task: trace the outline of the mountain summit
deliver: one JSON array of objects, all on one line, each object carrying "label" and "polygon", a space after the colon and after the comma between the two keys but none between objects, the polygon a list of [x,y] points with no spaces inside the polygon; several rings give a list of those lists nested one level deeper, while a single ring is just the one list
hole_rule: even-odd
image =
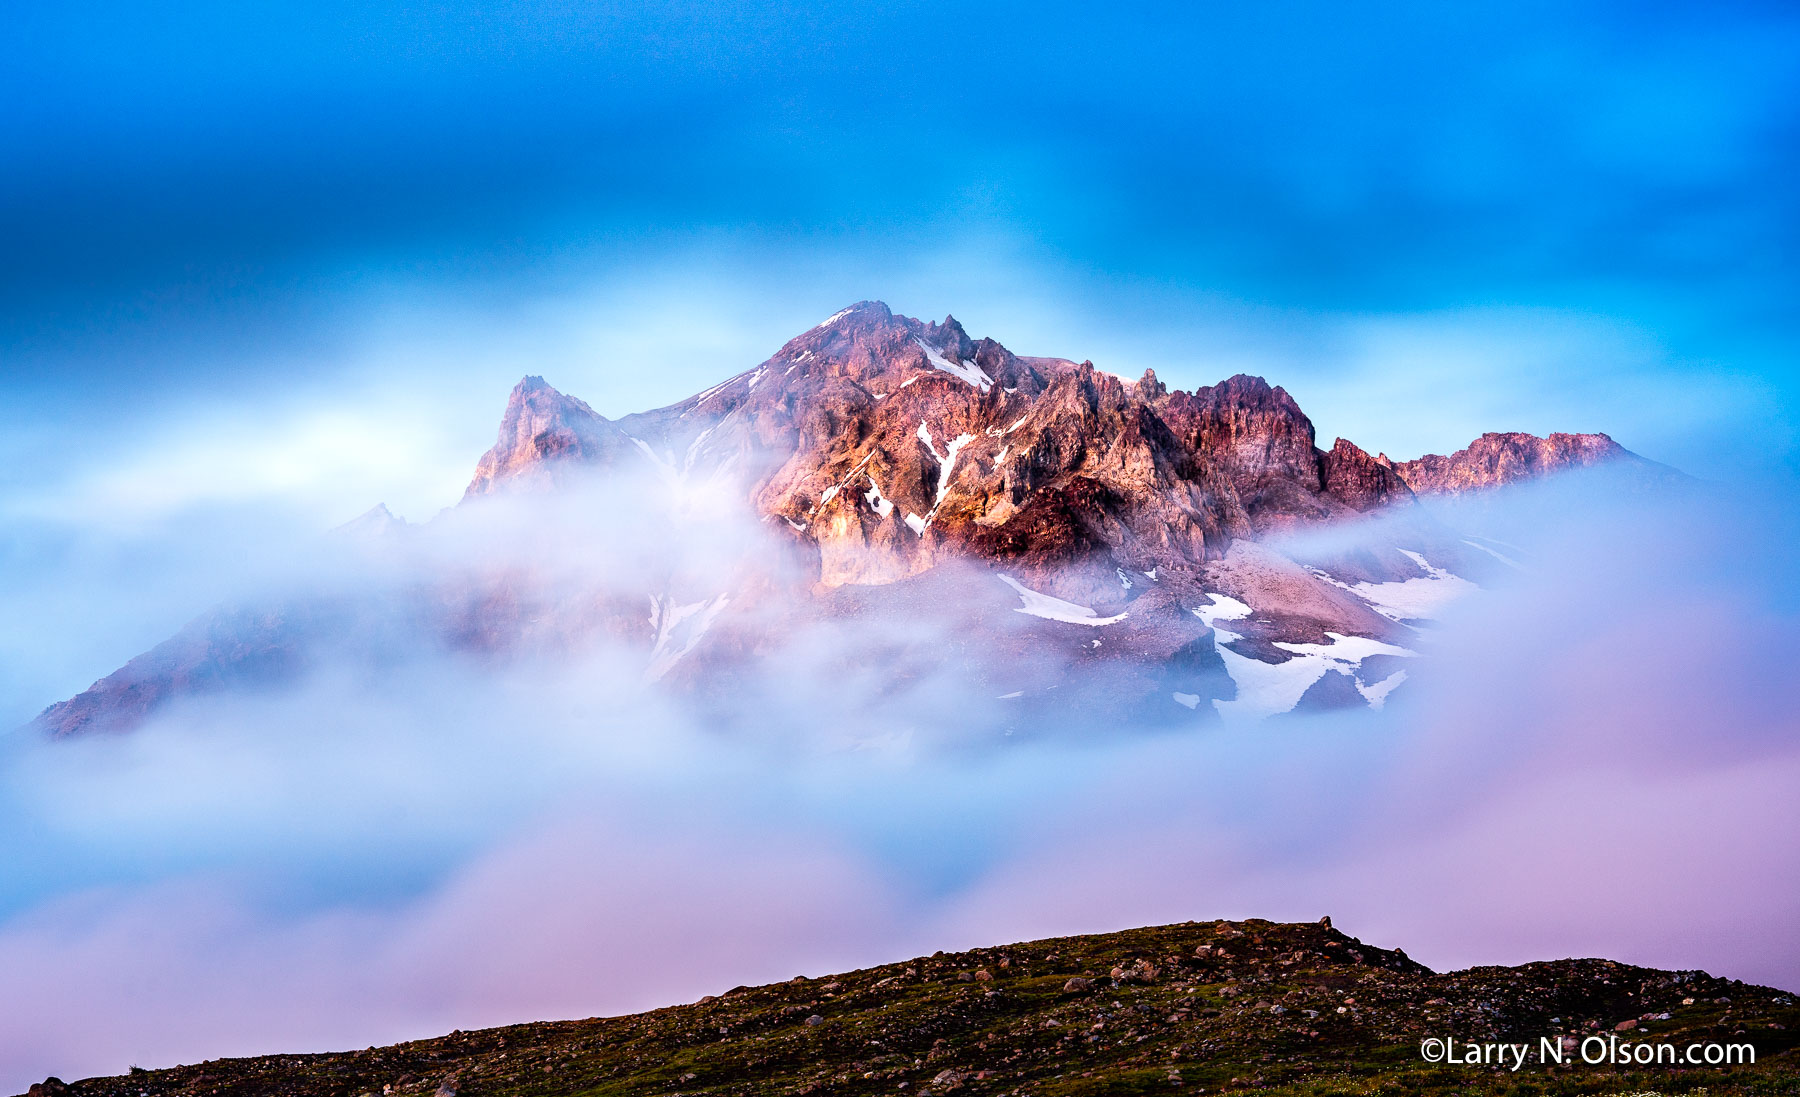
[{"label": "mountain summit", "polygon": [[493,492],[498,484],[516,488],[521,485],[552,486],[556,469],[564,462],[594,463],[612,459],[621,448],[630,448],[630,442],[619,429],[580,400],[565,395],[548,385],[541,376],[526,376],[512,390],[495,445],[481,457],[465,498]]},{"label": "mountain summit", "polygon": [[852,304],[790,341],[765,362],[675,405],[610,422],[531,377],[514,390],[497,444],[479,464],[469,496],[544,482],[567,464],[602,467],[645,462],[675,477],[729,470],[742,478],[757,512],[785,524],[818,555],[818,581],[826,587],[889,582],[921,574],[949,558],[976,559],[1023,570],[1073,593],[1109,581],[1113,571],[1198,566],[1223,558],[1235,542],[1412,505],[1415,495],[1488,489],[1572,467],[1643,461],[1602,435],[1489,434],[1456,455],[1395,463],[1341,438],[1321,450],[1312,423],[1286,390],[1245,374],[1191,392],[1171,391],[1151,371],[1133,381],[1069,359],[1021,357],[991,339],[973,340],[952,316],[936,324],[896,315],[881,301]]},{"label": "mountain summit", "polygon": [[[392,657],[396,620],[427,631],[429,644],[491,656],[575,644],[599,634],[642,648],[647,678],[697,688],[814,620],[930,618],[959,641],[950,651],[912,651],[906,679],[933,665],[987,696],[1105,717],[1162,720],[1175,711],[1248,719],[1310,706],[1380,705],[1404,679],[1416,626],[1510,558],[1439,525],[1419,498],[1480,492],[1572,468],[1614,464],[1653,478],[1666,471],[1599,435],[1487,434],[1456,454],[1396,462],[1341,438],[1321,449],[1312,422],[1285,389],[1245,374],[1190,391],[1171,390],[1151,370],[1131,380],[1072,359],[1018,356],[993,339],[973,339],[953,317],[926,323],[864,300],[793,338],[762,363],[671,406],[609,420],[533,375],[512,389],[494,445],[479,460],[456,517],[479,524],[496,495],[580,500],[575,484],[622,475],[664,491],[702,482],[746,503],[788,559],[783,575],[664,577],[651,586],[621,579],[606,589],[543,587],[525,572],[417,579],[384,602],[341,596],[217,610],[36,721],[50,735],[133,727],[172,700],[251,685],[264,689],[299,676],[325,652],[371,665]],[[1336,550],[1301,550],[1290,535],[1374,515],[1388,518],[1375,540]],[[375,515],[356,522],[394,550],[432,532]],[[1105,688],[1053,690],[1080,667],[1094,669]]]}]

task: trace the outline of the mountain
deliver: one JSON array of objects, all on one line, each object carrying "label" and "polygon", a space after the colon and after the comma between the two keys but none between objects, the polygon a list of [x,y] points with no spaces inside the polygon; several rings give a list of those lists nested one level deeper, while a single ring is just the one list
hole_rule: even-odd
[{"label": "mountain", "polygon": [[1391,462],[1383,455],[1376,459],[1397,474],[1416,495],[1455,495],[1486,490],[1563,471],[1606,465],[1625,469],[1650,482],[1664,482],[1681,476],[1673,470],[1635,455],[1604,434],[1575,434],[1555,433],[1543,438],[1523,433],[1485,433],[1466,448],[1448,456],[1428,455],[1411,461]]},{"label": "mountain", "polygon": [[[956,643],[938,651],[916,642],[903,653],[909,681],[938,673],[1013,706],[1022,725],[1037,706],[1156,722],[1191,713],[1249,718],[1311,707],[1379,705],[1404,680],[1416,624],[1506,565],[1504,556],[1441,525],[1420,498],[1485,491],[1572,468],[1604,464],[1676,475],[1597,435],[1488,434],[1454,455],[1395,462],[1340,438],[1321,449],[1311,422],[1286,390],[1245,374],[1189,392],[1169,390],[1152,371],[1130,380],[1070,359],[1017,356],[993,339],[972,339],[953,317],[927,324],[866,300],[790,340],[764,363],[671,406],[610,420],[534,375],[520,381],[452,519],[466,527],[498,519],[510,499],[586,507],[584,488],[609,478],[642,484],[665,496],[720,492],[760,518],[780,560],[720,576],[667,574],[569,588],[519,566],[413,578],[381,598],[320,595],[215,611],[74,698],[48,707],[34,724],[50,736],[132,728],[172,701],[243,686],[277,689],[333,655],[379,666],[396,619],[412,624],[435,646],[495,658],[607,637],[639,650],[647,676],[700,697],[712,690],[721,720],[777,634],[840,619],[931,619]],[[341,531],[374,557],[424,542],[451,518],[411,527],[378,508]],[[1379,523],[1348,548],[1306,548],[1301,533]],[[559,540],[544,526],[506,534],[512,544]],[[629,539],[633,518],[623,514],[605,536]],[[1066,672],[1087,684],[1050,696]]]},{"label": "mountain", "polygon": [[514,390],[498,442],[482,460],[469,494],[491,493],[514,483],[535,485],[568,469],[642,459],[672,478],[731,471],[743,479],[758,513],[783,521],[817,552],[822,585],[885,583],[919,574],[948,558],[976,558],[1016,567],[1064,586],[1097,576],[1107,585],[1115,568],[1138,571],[1221,558],[1232,541],[1408,502],[1411,495],[1400,477],[1347,441],[1324,453],[1315,447],[1313,426],[1286,391],[1245,375],[1193,392],[1168,392],[1152,372],[1133,382],[1065,359],[1019,357],[991,339],[972,340],[953,317],[934,325],[895,315],[880,302],[860,302],[792,340],[763,364],[678,404],[611,423],[529,377]]},{"label": "mountain", "polygon": [[[771,1095],[776,1094],[1064,1094],[1152,1092],[1191,1086],[1198,1092],[1307,1094],[1417,1092],[1469,1094],[1683,1092],[1701,1084],[1713,1096],[1791,1092],[1800,1082],[1800,1009],[1792,994],[1690,971],[1669,972],[1589,958],[1435,973],[1400,952],[1372,946],[1334,929],[1327,918],[1317,923],[1201,922],[946,953],[841,974],[733,989],[686,1004],[631,1016],[518,1025],[359,1051],[230,1059],[65,1084],[54,1078],[32,1087],[29,1097],[138,1097],[153,1095],[468,1097],[585,1094]],[[1711,1043],[1752,1048],[1754,1066],[1630,1067],[1582,1062],[1584,1042],[1590,1056],[1643,1045],[1681,1050]],[[1421,1041],[1451,1037],[1460,1049],[1498,1042],[1525,1046],[1523,1064],[1433,1066],[1420,1060]],[[1567,1050],[1563,1066],[1542,1063],[1545,1041]]]},{"label": "mountain", "polygon": [[557,473],[570,463],[599,464],[613,459],[632,444],[622,431],[583,402],[560,393],[538,376],[527,376],[515,387],[503,417],[496,444],[481,457],[464,499],[482,496],[503,487],[515,490],[526,486],[548,489],[557,486]]},{"label": "mountain", "polygon": [[410,524],[393,514],[384,503],[379,504],[350,521],[335,528],[333,532],[341,536],[369,540],[377,540],[400,535]]}]

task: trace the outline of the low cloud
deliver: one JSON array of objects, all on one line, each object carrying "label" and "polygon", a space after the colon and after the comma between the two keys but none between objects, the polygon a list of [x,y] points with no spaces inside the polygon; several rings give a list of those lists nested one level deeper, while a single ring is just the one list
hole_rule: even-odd
[{"label": "low cloud", "polygon": [[[852,622],[801,629],[759,660],[730,727],[644,676],[642,650],[613,640],[528,647],[529,656],[493,659],[419,643],[391,663],[330,662],[274,692],[228,694],[182,706],[135,734],[50,744],[11,739],[0,772],[0,975],[11,992],[0,1016],[0,1087],[227,1055],[349,1047],[505,1022],[629,1011],[801,973],[817,974],[949,948],[1193,918],[1319,918],[1440,968],[1587,954],[1800,987],[1798,876],[1800,736],[1781,698],[1799,600],[1783,561],[1792,492],[1626,499],[1571,481],[1455,518],[1505,542],[1524,564],[1431,630],[1387,710],[1155,731],[1100,722],[1007,739],[986,724],[993,698],[967,695],[948,677],[916,686],[932,703],[910,705],[832,653],[914,637],[926,624]],[[519,566],[560,597],[587,584],[711,593],[785,566],[765,530],[704,492],[677,497],[623,485],[550,518],[530,499],[501,506],[482,522],[449,520],[421,546],[363,560],[354,547],[321,554],[274,589],[305,590]],[[706,536],[670,537],[675,522],[699,523]]]}]

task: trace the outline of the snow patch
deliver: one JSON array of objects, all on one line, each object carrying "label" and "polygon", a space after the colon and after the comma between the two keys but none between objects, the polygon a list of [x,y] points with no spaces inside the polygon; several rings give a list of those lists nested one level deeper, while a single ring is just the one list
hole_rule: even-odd
[{"label": "snow patch", "polygon": [[1464,538],[1462,542],[1495,558],[1505,564],[1515,569],[1524,570],[1522,565],[1510,557],[1486,545],[1471,539]]},{"label": "snow patch", "polygon": [[[708,428],[689,445],[685,456],[679,464],[672,449],[659,454],[646,440],[630,435],[626,435],[637,449],[652,465],[659,478],[671,489],[683,492],[691,485],[695,462],[706,452],[703,443],[712,429]],[[737,454],[728,453],[725,458],[714,466],[700,483],[705,486],[717,485],[732,470],[737,460]]]},{"label": "snow patch", "polygon": [[691,471],[696,459],[703,451],[703,445],[715,428],[709,426],[703,430],[690,444],[684,457],[683,468],[684,473]]},{"label": "snow patch", "polygon": [[1243,636],[1218,627],[1217,622],[1247,619],[1254,613],[1249,605],[1228,596],[1209,592],[1211,605],[1191,611],[1213,630],[1215,648],[1236,688],[1236,697],[1230,700],[1214,699],[1213,706],[1227,719],[1253,720],[1291,711],[1310,687],[1326,674],[1337,670],[1351,676],[1359,693],[1376,709],[1382,706],[1388,694],[1406,678],[1403,670],[1371,685],[1361,680],[1360,663],[1375,654],[1411,658],[1416,652],[1370,638],[1328,632],[1326,644],[1274,643],[1275,647],[1291,653],[1290,658],[1273,664],[1242,655],[1228,647]]},{"label": "snow patch", "polygon": [[672,598],[650,597],[651,609],[649,621],[656,630],[656,636],[645,673],[646,679],[653,681],[661,678],[683,657],[695,648],[729,600],[729,595],[721,594],[711,600],[682,605],[675,603]]},{"label": "snow patch", "polygon": [[1111,617],[1099,618],[1093,609],[1065,601],[1027,588],[1009,576],[999,575],[1000,579],[1020,595],[1023,604],[1014,611],[1047,619],[1082,625],[1097,626],[1115,623],[1126,618],[1128,614],[1123,612]]},{"label": "snow patch", "polygon": [[1212,605],[1191,610],[1209,628],[1213,629],[1216,634],[1229,638],[1220,642],[1228,642],[1242,638],[1239,634],[1221,631],[1217,626],[1218,621],[1240,620],[1250,617],[1253,611],[1249,605],[1229,596],[1216,593],[1208,593]]},{"label": "snow patch", "polygon": [[975,362],[952,361],[915,336],[915,342],[924,352],[931,365],[938,369],[956,376],[985,393],[993,386],[993,381]]},{"label": "snow patch", "polygon": [[1394,582],[1346,584],[1323,572],[1314,571],[1323,579],[1358,596],[1380,614],[1394,621],[1432,619],[1452,602],[1478,589],[1477,585],[1444,569],[1433,566],[1419,553],[1409,550],[1399,550],[1425,572],[1424,576]]},{"label": "snow patch", "polygon": [[965,433],[951,440],[941,458],[941,464],[935,502],[932,511],[933,515],[946,496],[949,489],[952,475],[961,449],[974,439],[974,435]]},{"label": "snow patch", "polygon": [[[1366,688],[1358,676],[1360,661],[1373,655],[1414,656],[1413,651],[1373,639],[1328,632],[1329,644],[1297,644],[1277,642],[1273,646],[1292,653],[1292,657],[1279,663],[1269,663],[1243,656],[1223,646],[1217,648],[1237,688],[1237,696],[1229,701],[1215,700],[1214,706],[1224,717],[1255,719],[1291,711],[1310,687],[1328,673],[1336,671],[1350,675],[1361,693]],[[1399,683],[1391,676],[1367,689],[1378,690],[1381,700]]]},{"label": "snow patch", "polygon": [[869,477],[870,491],[864,493],[864,498],[880,517],[885,519],[890,516],[894,508],[892,501],[886,498],[872,476]]},{"label": "snow patch", "polygon": [[1359,679],[1356,683],[1356,688],[1373,710],[1382,708],[1389,693],[1407,679],[1407,671],[1399,670],[1373,685],[1366,685]]},{"label": "snow patch", "polygon": [[930,523],[947,495],[959,453],[975,436],[966,432],[949,442],[945,452],[941,454],[936,450],[934,440],[926,422],[922,420],[916,432],[917,436],[940,465],[934,505],[921,521],[926,525]]},{"label": "snow patch", "polygon": [[1174,692],[1172,696],[1175,702],[1180,704],[1191,710],[1196,709],[1200,699],[1199,695],[1195,694],[1179,692]]},{"label": "snow patch", "polygon": [[818,330],[827,327],[848,315],[854,311],[854,306],[840,310],[817,325],[813,330]]},{"label": "snow patch", "polygon": [[674,468],[672,460],[666,460],[657,454],[651,445],[644,440],[634,436],[626,435],[647,459],[651,461],[661,475],[672,482],[679,483],[682,475]]},{"label": "snow patch", "polygon": [[721,383],[710,388],[704,391],[694,398],[695,407],[705,403],[722,390],[729,385],[735,378]]}]

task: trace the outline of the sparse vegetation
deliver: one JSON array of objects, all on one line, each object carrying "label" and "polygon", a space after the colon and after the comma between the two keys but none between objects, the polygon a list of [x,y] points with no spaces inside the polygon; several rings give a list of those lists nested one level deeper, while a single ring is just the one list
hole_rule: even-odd
[{"label": "sparse vegetation", "polygon": [[[1663,972],[1600,960],[1573,960],[1435,974],[1404,957],[1319,925],[1254,921],[1185,924],[936,955],[837,976],[727,991],[699,1002],[627,1017],[513,1026],[355,1052],[229,1060],[36,1089],[33,1096],[358,1097],[365,1095],[572,1097],[876,1094],[1047,1097],[1151,1093],[1264,1093],[1303,1097],[1618,1095],[1677,1097],[1800,1094],[1799,1006],[1791,994],[1688,972]],[[1613,1034],[1660,1042],[1728,1041],[1754,1044],[1754,1067],[1614,1070],[1575,1063],[1546,1069],[1533,1060],[1520,1071],[1423,1063],[1418,1042],[1427,1036],[1537,1044],[1543,1036]]]}]

